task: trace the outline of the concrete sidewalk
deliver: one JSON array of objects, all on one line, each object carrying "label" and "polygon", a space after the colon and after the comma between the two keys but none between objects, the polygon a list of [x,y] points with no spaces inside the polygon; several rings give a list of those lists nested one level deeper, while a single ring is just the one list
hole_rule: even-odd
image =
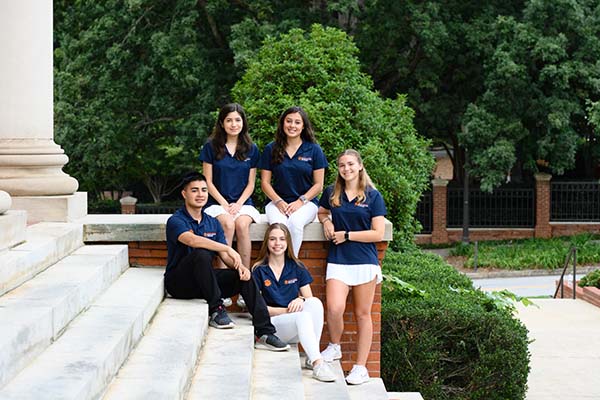
[{"label": "concrete sidewalk", "polygon": [[581,300],[535,299],[534,301],[539,307],[526,307],[519,303],[517,317],[525,324],[529,331],[529,338],[534,341],[529,346],[531,354],[531,370],[528,381],[527,400],[540,400],[557,399],[564,400],[587,399],[600,400],[600,309]]}]

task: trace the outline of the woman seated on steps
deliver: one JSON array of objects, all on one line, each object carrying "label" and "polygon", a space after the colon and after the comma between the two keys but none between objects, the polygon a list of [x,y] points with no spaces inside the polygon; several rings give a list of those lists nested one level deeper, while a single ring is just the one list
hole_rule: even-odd
[{"label": "woman seated on steps", "polygon": [[272,323],[275,327],[281,340],[289,343],[300,342],[305,350],[307,357],[305,366],[313,371],[313,378],[326,382],[335,381],[336,377],[330,366],[323,359],[319,351],[319,345],[324,319],[323,305],[320,300],[312,295],[310,284],[313,280],[309,272],[293,253],[291,238],[288,228],[282,223],[274,223],[268,227],[257,260],[252,269],[253,278],[258,285],[267,304]]}]

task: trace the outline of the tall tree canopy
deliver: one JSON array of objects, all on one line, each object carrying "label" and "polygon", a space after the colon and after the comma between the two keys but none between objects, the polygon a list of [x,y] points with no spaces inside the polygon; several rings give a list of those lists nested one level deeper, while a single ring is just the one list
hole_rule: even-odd
[{"label": "tall tree canopy", "polygon": [[293,105],[300,105],[307,111],[314,126],[318,142],[323,148],[330,163],[326,183],[331,184],[337,174],[335,162],[338,154],[344,149],[354,148],[362,154],[366,168],[377,187],[383,194],[388,207],[388,217],[394,222],[394,230],[401,243],[410,242],[415,230],[413,214],[421,193],[428,183],[433,161],[426,148],[427,143],[417,135],[413,125],[413,111],[405,105],[405,98],[384,99],[375,91],[370,77],[360,71],[357,48],[344,32],[338,29],[313,25],[309,33],[299,29],[294,29],[278,38],[268,38],[257,54],[249,59],[247,71],[233,89],[234,99],[244,104],[249,115],[249,123],[252,135],[261,147],[273,140],[278,118],[282,111]]}]

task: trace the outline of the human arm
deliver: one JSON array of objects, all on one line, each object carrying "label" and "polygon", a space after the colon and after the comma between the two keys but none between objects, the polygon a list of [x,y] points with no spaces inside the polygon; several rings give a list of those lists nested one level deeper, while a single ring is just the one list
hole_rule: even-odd
[{"label": "human arm", "polygon": [[[379,242],[383,240],[385,229],[385,216],[376,216],[371,219],[371,230],[353,231],[348,231],[348,240],[357,242],[370,243]],[[333,235],[333,242],[337,245],[346,241],[345,236],[347,231],[335,231]]]},{"label": "human arm", "polygon": [[248,183],[241,194],[239,199],[234,203],[230,204],[230,208],[228,211],[233,215],[237,214],[246,201],[252,194],[254,190],[256,181],[256,168],[251,168],[249,172]]},{"label": "human arm", "polygon": [[[308,191],[304,193],[304,196],[308,202],[309,201],[316,197],[321,193],[323,189],[325,171],[324,167],[319,169],[313,170],[313,184]],[[296,211],[304,205],[304,202],[299,198],[293,202],[288,204],[285,210],[288,215]]]},{"label": "human arm", "polygon": [[[187,231],[182,233],[178,236],[178,240],[189,247],[196,248],[200,248],[217,252],[219,256],[228,267],[237,270],[241,267],[243,267],[241,260],[241,256],[232,248],[227,245],[214,240],[197,235],[191,231]],[[240,272],[240,279],[242,276]]]},{"label": "human arm", "polygon": [[209,194],[214,198],[217,203],[227,210],[229,206],[228,202],[221,194],[216,187],[213,182],[213,165],[207,162],[203,162],[203,175],[205,176]]},{"label": "human arm", "polygon": [[276,192],[271,183],[272,177],[272,170],[261,169],[261,188],[264,194],[269,198],[282,214],[286,215],[285,211],[288,205]]},{"label": "human arm", "polygon": [[322,206],[320,206],[318,210],[318,214],[317,216],[323,227],[323,231],[324,235],[327,240],[332,240],[334,235],[334,227],[333,223],[331,219],[331,215],[330,211]]}]

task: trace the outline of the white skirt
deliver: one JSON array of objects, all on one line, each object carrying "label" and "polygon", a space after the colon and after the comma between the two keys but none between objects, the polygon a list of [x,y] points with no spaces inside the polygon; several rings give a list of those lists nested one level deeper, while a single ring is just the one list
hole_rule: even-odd
[{"label": "white skirt", "polygon": [[[254,207],[249,205],[243,205],[240,209],[240,211],[233,217],[234,221],[238,216],[243,215],[247,215],[251,217],[254,222],[260,222],[260,214],[258,210]],[[206,214],[214,218],[216,218],[220,215],[228,213],[221,205],[212,205],[203,210]]]},{"label": "white skirt", "polygon": [[339,280],[349,286],[355,286],[371,282],[376,276],[378,284],[382,281],[382,273],[380,265],[366,264],[353,264],[355,265],[342,264],[328,263],[326,271],[326,280],[333,279]]}]

